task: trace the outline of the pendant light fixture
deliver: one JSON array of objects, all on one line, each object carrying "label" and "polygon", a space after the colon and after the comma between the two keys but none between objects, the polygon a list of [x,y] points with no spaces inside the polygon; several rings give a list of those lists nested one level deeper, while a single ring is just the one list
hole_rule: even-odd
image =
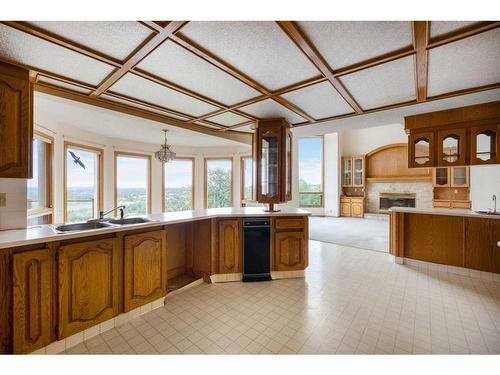
[{"label": "pendant light fixture", "polygon": [[155,158],[162,162],[163,163],[168,163],[174,160],[176,155],[176,153],[171,150],[170,145],[167,144],[167,135],[168,129],[163,129],[164,134],[165,136],[164,143],[159,151],[155,152]]}]

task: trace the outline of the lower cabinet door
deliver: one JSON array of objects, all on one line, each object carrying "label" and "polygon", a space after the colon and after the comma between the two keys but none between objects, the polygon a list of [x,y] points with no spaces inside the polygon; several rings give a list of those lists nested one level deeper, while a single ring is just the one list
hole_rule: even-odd
[{"label": "lower cabinet door", "polygon": [[219,273],[242,273],[241,260],[241,228],[239,219],[229,219],[227,220],[218,220],[218,245],[219,267]]},{"label": "lower cabinet door", "polygon": [[296,270],[301,270],[305,268],[305,243],[304,232],[276,232],[275,234],[274,255],[275,253],[274,266],[275,270],[279,271]]},{"label": "lower cabinet door", "polygon": [[363,217],[364,213],[363,207],[363,203],[361,202],[352,202],[351,205],[351,216],[356,217]]},{"label": "lower cabinet door", "polygon": [[49,344],[51,340],[51,316],[52,266],[50,260],[48,248],[43,250],[29,251],[13,255],[13,351],[15,354],[32,352]]},{"label": "lower cabinet door", "polygon": [[126,236],[124,240],[124,310],[129,311],[162,297],[166,294],[167,286],[167,261],[166,232],[163,230],[155,231]]},{"label": "lower cabinet door", "polygon": [[59,250],[58,266],[59,284],[59,300],[58,335],[60,339],[71,335],[114,317],[119,312],[119,250],[115,239],[104,239],[61,246]]},{"label": "lower cabinet door", "polygon": [[500,248],[498,244],[500,241],[500,220],[496,219],[491,219],[473,218],[467,217],[465,220],[465,267],[488,272],[500,273]]},{"label": "lower cabinet door", "polygon": [[346,202],[341,202],[340,205],[341,216],[347,216],[345,217],[351,216],[351,204]]}]

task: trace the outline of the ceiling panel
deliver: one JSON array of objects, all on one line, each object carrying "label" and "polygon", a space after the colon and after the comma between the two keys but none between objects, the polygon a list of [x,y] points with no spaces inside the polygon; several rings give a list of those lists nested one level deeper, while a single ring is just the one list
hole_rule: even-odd
[{"label": "ceiling panel", "polygon": [[275,22],[190,22],[182,29],[182,33],[209,51],[221,58],[270,90],[275,90],[315,76],[319,74],[317,70],[280,28]]},{"label": "ceiling panel", "polygon": [[100,98],[104,99],[121,104],[130,105],[128,106],[136,107],[136,108],[148,111],[182,120],[188,120],[189,118],[181,116],[180,116],[146,106],[135,103],[124,99],[118,98],[114,96],[106,94],[101,94]]},{"label": "ceiling panel", "polygon": [[405,21],[376,21],[309,21],[307,22],[299,22],[299,26],[327,61],[333,70],[341,68],[412,45],[412,33],[411,22]]},{"label": "ceiling panel", "polygon": [[363,109],[369,109],[387,105],[409,101],[415,99],[415,73],[414,56],[410,56],[340,77],[346,87]]},{"label": "ceiling panel", "polygon": [[475,87],[500,82],[500,71],[499,67],[500,57],[500,29],[495,29],[478,35],[432,49],[429,52],[429,72],[428,95],[432,96],[463,89]]},{"label": "ceiling panel", "polygon": [[217,101],[227,105],[235,104],[260,95],[260,93],[247,85],[236,79],[202,59],[189,52],[172,42],[167,41],[144,59],[137,67],[141,69]]},{"label": "ceiling panel", "polygon": [[0,23],[0,57],[9,60],[53,73],[89,84],[96,86],[108,75],[112,72],[113,68],[107,64],[99,62],[77,53],[14,29]]},{"label": "ceiling panel", "polygon": [[303,122],[307,120],[305,119],[281,105],[271,99],[267,99],[244,107],[239,108],[239,110],[246,113],[262,119],[269,118],[285,118],[293,124]]},{"label": "ceiling panel", "polygon": [[312,85],[302,89],[293,91],[282,95],[280,95],[316,119],[319,119],[353,112],[353,110],[345,101],[330,83],[326,81],[315,85]]},{"label": "ceiling panel", "polygon": [[93,22],[85,21],[36,21],[30,23],[42,29],[63,37],[69,40],[88,47],[119,60],[124,60],[147,38],[153,33],[151,31],[137,22],[129,21],[97,21]]},{"label": "ceiling panel", "polygon": [[90,94],[91,90],[74,85],[70,84],[54,79],[40,75],[38,77],[38,82],[45,83],[47,83],[58,87],[85,94]]},{"label": "ceiling panel", "polygon": [[439,36],[471,25],[477,22],[473,21],[432,21],[430,25],[431,25],[430,30],[430,36],[431,38]]},{"label": "ceiling panel", "polygon": [[249,133],[253,133],[254,131],[254,126],[256,125],[254,125],[252,124],[240,127],[231,130],[235,131]]},{"label": "ceiling panel", "polygon": [[130,73],[128,73],[110,88],[111,91],[142,100],[154,104],[194,116],[201,116],[219,108],[171,89],[165,87]]},{"label": "ceiling panel", "polygon": [[230,126],[245,122],[249,120],[248,118],[241,116],[231,112],[226,112],[206,119],[208,120],[225,126]]}]

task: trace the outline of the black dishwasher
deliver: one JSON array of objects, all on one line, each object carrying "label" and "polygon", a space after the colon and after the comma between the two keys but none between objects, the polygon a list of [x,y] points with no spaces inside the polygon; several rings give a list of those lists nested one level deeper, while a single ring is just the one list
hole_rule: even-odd
[{"label": "black dishwasher", "polygon": [[269,217],[260,217],[256,218],[244,218],[243,221],[243,281],[266,281],[271,280],[270,269],[270,252],[271,226]]}]

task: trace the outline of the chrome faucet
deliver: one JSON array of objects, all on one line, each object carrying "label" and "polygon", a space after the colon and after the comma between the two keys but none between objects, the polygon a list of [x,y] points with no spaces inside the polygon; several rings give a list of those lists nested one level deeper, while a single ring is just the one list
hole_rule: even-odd
[{"label": "chrome faucet", "polygon": [[104,216],[119,209],[120,211],[120,219],[123,219],[124,217],[124,211],[125,207],[126,206],[122,205],[114,208],[105,212],[103,211],[99,211],[99,220],[104,220]]},{"label": "chrome faucet", "polygon": [[494,193],[492,196],[492,199],[494,203],[494,208],[493,213],[495,213],[496,215],[497,211],[496,196]]}]

